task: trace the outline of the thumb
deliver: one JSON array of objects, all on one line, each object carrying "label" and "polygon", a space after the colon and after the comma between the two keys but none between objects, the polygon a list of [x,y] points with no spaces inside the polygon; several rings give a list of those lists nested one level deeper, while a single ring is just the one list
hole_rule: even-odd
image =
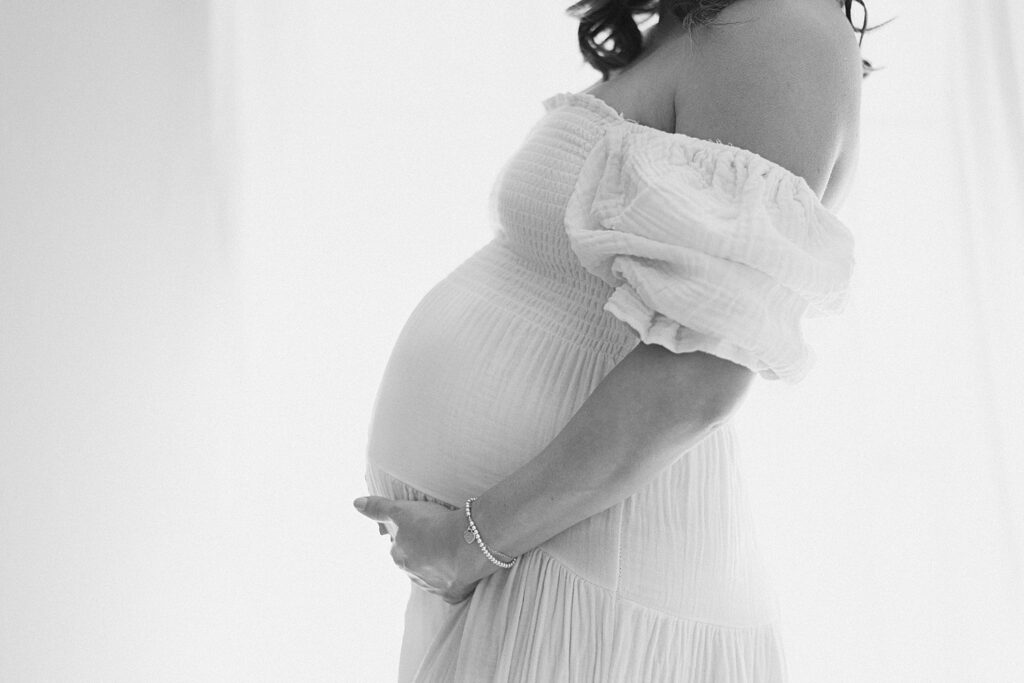
[{"label": "thumb", "polygon": [[356,499],[354,502],[355,507],[364,515],[377,521],[391,521],[391,512],[395,502],[391,499],[380,496],[367,496]]}]

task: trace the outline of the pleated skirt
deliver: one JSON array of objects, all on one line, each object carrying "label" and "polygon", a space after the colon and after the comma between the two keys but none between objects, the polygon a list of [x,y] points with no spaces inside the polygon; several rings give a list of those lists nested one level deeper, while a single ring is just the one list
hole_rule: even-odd
[{"label": "pleated skirt", "polygon": [[[523,555],[512,570],[500,570],[481,581],[469,599],[454,606],[410,583],[400,664],[400,683],[597,682],[780,683],[787,680],[777,601],[752,534],[753,526],[733,452],[734,437],[727,425],[682,457],[651,484],[614,507],[580,523]],[[371,493],[399,499],[432,501],[453,509],[455,504],[432,497],[370,464],[366,477]]]}]

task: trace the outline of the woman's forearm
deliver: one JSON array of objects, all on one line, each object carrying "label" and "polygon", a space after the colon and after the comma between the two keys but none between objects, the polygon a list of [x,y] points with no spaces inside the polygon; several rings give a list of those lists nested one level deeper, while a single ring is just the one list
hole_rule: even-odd
[{"label": "woman's forearm", "polygon": [[572,525],[614,505],[649,483],[657,474],[719,426],[731,414],[748,387],[752,373],[743,367],[703,353],[675,354],[659,346],[639,345],[610,371],[553,441],[528,463],[480,495],[473,505],[473,518],[489,547],[516,556],[537,546]]}]

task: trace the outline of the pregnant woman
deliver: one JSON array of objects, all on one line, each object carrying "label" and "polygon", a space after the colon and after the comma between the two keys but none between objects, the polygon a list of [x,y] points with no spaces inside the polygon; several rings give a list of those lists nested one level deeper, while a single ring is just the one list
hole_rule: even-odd
[{"label": "pregnant woman", "polygon": [[[841,309],[853,266],[851,233],[832,213],[850,183],[856,155],[862,62],[848,0],[591,1],[570,8],[581,17],[580,48],[604,78],[585,92],[556,94],[544,102],[545,112],[498,176],[490,202],[495,237],[432,289],[414,310],[395,346],[376,398],[366,473],[370,494],[355,505],[392,537],[392,558],[412,579],[400,664],[401,682],[573,682],[700,681],[757,683],[787,680],[776,601],[754,536],[730,421],[755,377],[796,382],[808,372],[813,358],[801,335],[802,318]],[[658,12],[657,25],[641,36],[634,14]]]}]

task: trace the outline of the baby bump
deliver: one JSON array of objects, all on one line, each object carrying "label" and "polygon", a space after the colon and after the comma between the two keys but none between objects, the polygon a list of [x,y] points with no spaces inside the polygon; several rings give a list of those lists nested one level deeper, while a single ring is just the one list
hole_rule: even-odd
[{"label": "baby bump", "polygon": [[598,302],[583,301],[532,273],[519,273],[513,260],[494,247],[479,252],[428,293],[408,319],[391,355],[376,398],[367,455],[371,463],[415,487],[441,499],[456,503],[493,485],[536,455],[549,443],[614,364],[631,339],[613,328],[610,339],[592,320],[603,315]]}]

